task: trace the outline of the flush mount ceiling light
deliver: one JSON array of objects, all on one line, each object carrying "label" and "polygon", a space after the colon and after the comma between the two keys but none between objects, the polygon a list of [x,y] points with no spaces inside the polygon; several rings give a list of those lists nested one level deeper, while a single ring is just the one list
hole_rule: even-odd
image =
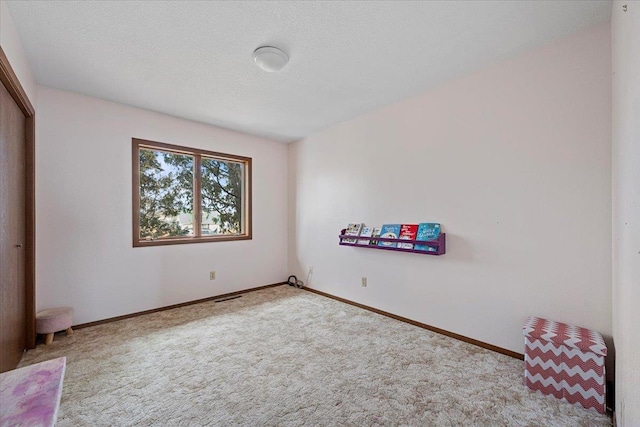
[{"label": "flush mount ceiling light", "polygon": [[253,53],[253,58],[255,62],[259,67],[268,72],[275,72],[280,70],[288,63],[289,57],[284,51],[278,48],[270,46],[264,46],[256,49]]}]

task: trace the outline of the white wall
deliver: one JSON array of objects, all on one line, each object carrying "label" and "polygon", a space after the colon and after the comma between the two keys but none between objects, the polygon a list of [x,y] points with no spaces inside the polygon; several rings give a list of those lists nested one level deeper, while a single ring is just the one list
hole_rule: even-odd
[{"label": "white wall", "polygon": [[[640,3],[615,1],[613,5],[612,14],[613,122],[613,311],[613,332],[616,349],[616,417],[618,426],[640,426],[640,311],[638,307],[640,300]],[[627,12],[623,11],[622,6],[627,5]]]},{"label": "white wall", "polygon": [[[36,207],[37,211],[37,309],[66,305],[75,307],[74,323],[83,323],[278,282],[286,280],[287,254],[287,147],[281,143],[76,94],[39,86],[38,91]],[[133,137],[253,157],[253,240],[137,248],[132,248],[131,141]],[[216,281],[209,281],[209,270],[216,270]]]},{"label": "white wall", "polygon": [[4,0],[0,0],[0,44],[30,101],[35,107],[36,101],[36,81],[32,72],[30,64],[24,51],[20,37],[16,30],[6,2]]},{"label": "white wall", "polygon": [[[517,352],[523,353],[522,324],[529,313],[591,328],[611,335],[611,95],[610,28],[608,23],[451,82],[425,94],[365,115],[289,145],[290,270],[305,277],[309,267],[315,268],[310,287]],[[441,222],[447,235],[448,254],[438,257],[338,246],[338,233],[348,223],[415,223],[426,221]],[[360,276],[368,276],[368,288],[360,287]]]}]

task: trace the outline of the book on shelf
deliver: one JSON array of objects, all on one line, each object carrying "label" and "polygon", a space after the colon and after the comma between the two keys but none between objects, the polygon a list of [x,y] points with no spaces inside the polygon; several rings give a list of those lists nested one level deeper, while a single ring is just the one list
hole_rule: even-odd
[{"label": "book on shelf", "polygon": [[[400,230],[399,239],[414,240],[415,241],[418,229],[418,224],[402,224]],[[398,243],[398,248],[409,249],[414,249],[414,243]]]},{"label": "book on shelf", "polygon": [[[385,224],[381,227],[380,238],[398,239],[399,233],[400,235],[401,225],[399,224]],[[397,242],[389,242],[379,241],[377,246],[392,247],[397,247]]]},{"label": "book on shelf", "polygon": [[[360,233],[359,237],[371,237],[373,232],[374,227],[367,226],[363,226]],[[370,239],[358,239],[356,244],[363,245],[369,245],[370,243]]]},{"label": "book on shelf", "polygon": [[[363,227],[363,223],[350,223],[352,224],[348,224],[347,229],[346,229],[344,234],[348,236],[359,236],[362,228]],[[357,241],[357,239],[347,238],[343,238],[342,242],[344,243],[348,243],[355,244]]]},{"label": "book on shelf", "polygon": [[[380,237],[381,229],[381,227],[373,227],[372,233],[372,237]],[[378,245],[378,241],[373,239],[370,242],[371,245]]]},{"label": "book on shelf", "polygon": [[[424,241],[437,240],[441,232],[441,228],[439,223],[420,223],[417,232],[415,240]],[[414,249],[421,251],[433,252],[437,252],[437,248],[432,246],[421,244],[416,244]]]}]

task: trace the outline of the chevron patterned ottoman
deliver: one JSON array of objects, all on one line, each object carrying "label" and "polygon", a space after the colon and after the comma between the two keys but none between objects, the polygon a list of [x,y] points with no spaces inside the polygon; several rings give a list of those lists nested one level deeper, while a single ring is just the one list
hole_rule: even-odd
[{"label": "chevron patterned ottoman", "polygon": [[605,371],[604,360],[607,353],[607,348],[601,335],[597,332],[586,329],[536,317],[530,316],[526,321],[523,327],[525,343],[525,385],[531,389],[547,394],[574,404],[578,404],[587,409],[592,408],[601,413],[605,413]]}]

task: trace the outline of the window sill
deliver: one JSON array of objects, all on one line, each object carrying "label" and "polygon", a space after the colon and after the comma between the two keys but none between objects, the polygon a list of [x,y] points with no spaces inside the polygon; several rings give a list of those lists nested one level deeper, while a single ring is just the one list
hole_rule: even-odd
[{"label": "window sill", "polygon": [[240,235],[238,236],[226,236],[204,237],[191,237],[183,238],[185,237],[164,239],[148,240],[133,240],[133,247],[161,246],[168,245],[186,244],[201,243],[222,242],[241,240],[252,240],[252,235]]}]

